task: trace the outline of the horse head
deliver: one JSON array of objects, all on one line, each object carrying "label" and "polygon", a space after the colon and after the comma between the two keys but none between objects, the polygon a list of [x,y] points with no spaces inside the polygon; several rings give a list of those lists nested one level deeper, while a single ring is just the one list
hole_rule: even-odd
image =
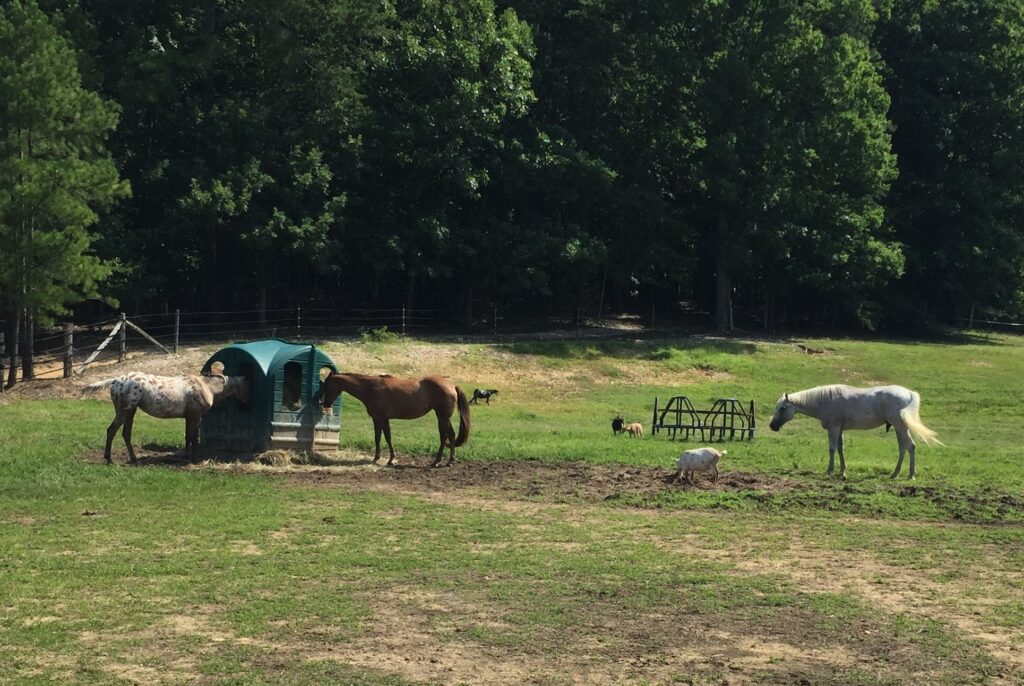
[{"label": "horse head", "polygon": [[317,406],[320,407],[322,413],[330,415],[333,414],[333,404],[341,392],[341,387],[340,383],[331,383],[333,375],[329,375],[322,380],[314,397]]},{"label": "horse head", "polygon": [[242,405],[248,408],[251,402],[251,386],[248,378],[244,376],[237,376],[233,377],[229,377],[229,388],[233,388],[233,394],[239,401]]},{"label": "horse head", "polygon": [[772,431],[779,431],[781,427],[795,417],[798,408],[789,400],[788,393],[779,399],[776,405],[774,413],[769,425]]}]

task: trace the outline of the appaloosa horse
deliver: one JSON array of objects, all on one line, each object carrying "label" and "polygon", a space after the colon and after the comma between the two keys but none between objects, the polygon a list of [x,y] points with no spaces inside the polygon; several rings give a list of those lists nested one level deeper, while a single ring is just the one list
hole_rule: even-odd
[{"label": "appaloosa horse", "polygon": [[[381,457],[380,439],[383,432],[390,453],[387,465],[392,465],[395,458],[391,437],[390,419],[417,419],[432,411],[436,413],[440,438],[440,445],[433,466],[439,466],[445,447],[450,449],[448,466],[454,462],[456,449],[468,441],[470,430],[470,409],[464,392],[445,377],[429,376],[417,379],[404,378],[387,375],[370,375],[333,373],[322,380],[318,395],[320,404],[326,413],[343,390],[362,402],[373,421],[375,436],[375,464]],[[457,437],[450,420],[457,406],[461,418]]]},{"label": "appaloosa horse", "polygon": [[861,388],[838,384],[818,387],[786,394],[778,400],[770,426],[773,431],[777,431],[798,413],[817,418],[829,434],[829,462],[826,474],[833,474],[835,452],[840,454],[840,476],[845,477],[846,470],[843,435],[845,429],[870,429],[886,425],[887,432],[890,424],[895,429],[899,447],[899,459],[890,478],[896,478],[900,472],[905,452],[909,452],[909,479],[915,478],[916,469],[915,458],[916,449],[911,432],[926,444],[935,443],[943,445],[936,437],[936,433],[924,425],[919,416],[920,396],[917,392],[896,385]]},{"label": "appaloosa horse", "polygon": [[194,459],[202,415],[214,405],[231,396],[236,396],[244,405],[249,403],[249,382],[245,377],[235,376],[229,377],[216,373],[206,376],[193,375],[169,377],[133,372],[128,374],[88,385],[83,388],[83,394],[108,388],[116,411],[115,418],[108,428],[104,454],[105,461],[110,465],[112,441],[119,427],[124,426],[122,433],[131,463],[137,462],[131,442],[131,433],[136,411],[140,408],[149,415],[159,418],[186,418],[185,443],[190,459]]}]

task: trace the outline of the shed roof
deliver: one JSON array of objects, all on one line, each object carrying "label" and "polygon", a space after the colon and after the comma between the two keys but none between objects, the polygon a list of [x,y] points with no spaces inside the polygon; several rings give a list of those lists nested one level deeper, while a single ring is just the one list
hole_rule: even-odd
[{"label": "shed roof", "polygon": [[[299,356],[308,354],[313,344],[295,344],[273,339],[268,339],[254,342],[233,344],[224,348],[211,358],[211,360],[226,351],[237,350],[246,354],[256,363],[264,375],[267,375],[287,362]],[[333,367],[331,360],[322,352],[317,350],[317,357],[324,365]]]}]

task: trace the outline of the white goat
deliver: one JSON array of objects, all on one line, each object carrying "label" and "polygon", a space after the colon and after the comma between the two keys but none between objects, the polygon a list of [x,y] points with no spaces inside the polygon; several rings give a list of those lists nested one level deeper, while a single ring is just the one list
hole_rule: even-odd
[{"label": "white goat", "polygon": [[720,459],[728,453],[709,447],[707,447],[685,451],[677,461],[677,473],[675,479],[679,480],[685,473],[690,483],[694,483],[693,472],[713,472],[712,480],[716,483],[719,475],[717,466]]}]

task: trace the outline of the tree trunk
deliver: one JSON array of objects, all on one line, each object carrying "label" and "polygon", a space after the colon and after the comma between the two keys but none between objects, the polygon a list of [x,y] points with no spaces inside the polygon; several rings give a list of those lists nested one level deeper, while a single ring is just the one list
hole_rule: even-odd
[{"label": "tree trunk", "polygon": [[31,380],[35,378],[34,371],[34,314],[29,310],[25,308],[23,317],[24,323],[22,337],[21,351],[22,377],[23,381]]},{"label": "tree trunk", "polygon": [[406,309],[410,311],[413,309],[416,292],[416,273],[413,269],[408,272],[407,286],[404,305]]},{"label": "tree trunk", "polygon": [[715,320],[716,330],[720,332],[730,332],[732,328],[732,304],[731,300],[732,282],[732,277],[729,266],[726,245],[728,238],[727,234],[728,226],[728,216],[723,209],[719,214],[717,237],[716,277],[715,298]]},{"label": "tree trunk", "polygon": [[16,306],[12,308],[12,316],[9,341],[10,340],[8,353],[9,357],[8,377],[6,385],[6,388],[10,389],[16,384],[17,378],[18,356],[18,346],[20,330],[20,324],[21,308]]},{"label": "tree trunk", "polygon": [[465,326],[472,326],[473,322],[473,311],[475,288],[473,279],[469,279],[466,290]]}]

